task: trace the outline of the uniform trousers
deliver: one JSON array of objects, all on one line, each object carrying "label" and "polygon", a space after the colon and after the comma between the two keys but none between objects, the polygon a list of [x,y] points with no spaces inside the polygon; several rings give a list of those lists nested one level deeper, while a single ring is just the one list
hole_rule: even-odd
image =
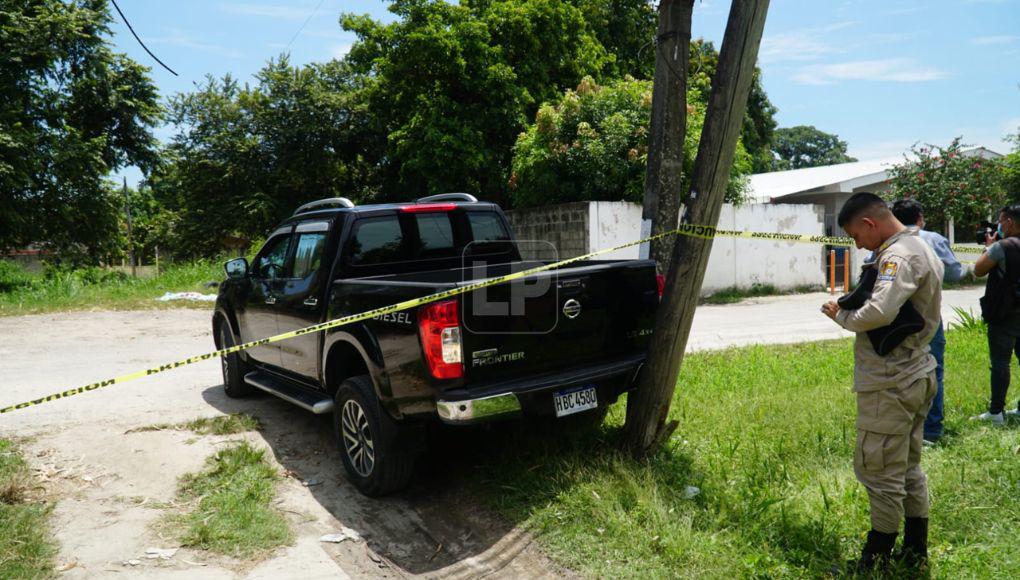
[{"label": "uniform trousers", "polygon": [[884,533],[897,533],[904,517],[928,517],[929,505],[926,478],[920,466],[924,424],[926,416],[937,391],[938,385],[934,369],[927,375],[910,383],[885,389],[857,393],[858,416],[854,466],[857,479],[866,489],[869,497],[872,529]]}]

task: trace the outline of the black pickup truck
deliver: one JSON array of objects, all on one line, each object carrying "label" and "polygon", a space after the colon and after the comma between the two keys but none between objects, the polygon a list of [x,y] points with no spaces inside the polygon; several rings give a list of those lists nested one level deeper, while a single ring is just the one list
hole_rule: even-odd
[{"label": "black pickup truck", "polygon": [[[366,495],[381,495],[406,485],[422,445],[421,431],[430,421],[458,425],[523,415],[564,417],[581,411],[598,420],[620,394],[632,388],[644,360],[662,287],[652,261],[644,260],[585,261],[352,324],[258,346],[222,358],[225,392],[235,398],[263,390],[317,414],[331,413],[343,462],[352,482]],[[504,213],[493,203],[480,202],[468,194],[442,194],[406,203],[358,206],[340,197],[305,204],[273,231],[250,265],[244,257],[227,262],[212,322],[217,347],[224,348],[548,263],[523,260]]]}]

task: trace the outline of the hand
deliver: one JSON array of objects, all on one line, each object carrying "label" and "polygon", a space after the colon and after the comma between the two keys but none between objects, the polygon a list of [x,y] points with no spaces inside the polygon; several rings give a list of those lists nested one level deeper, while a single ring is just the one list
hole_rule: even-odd
[{"label": "hand", "polygon": [[822,313],[829,317],[831,319],[835,320],[838,313],[840,309],[837,303],[831,301],[822,305],[821,309]]},{"label": "hand", "polygon": [[992,233],[994,234],[986,234],[985,237],[985,246],[988,247],[997,241],[997,233]]}]

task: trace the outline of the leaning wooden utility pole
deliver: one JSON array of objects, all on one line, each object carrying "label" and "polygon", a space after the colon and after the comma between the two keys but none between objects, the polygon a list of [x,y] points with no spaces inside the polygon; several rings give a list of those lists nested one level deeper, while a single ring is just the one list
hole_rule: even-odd
[{"label": "leaning wooden utility pole", "polygon": [[[658,31],[655,41],[656,53],[648,154],[642,220],[651,226],[644,228],[643,234],[659,234],[676,228],[679,214],[687,109],[686,95],[692,16],[694,0],[661,0],[658,9]],[[668,270],[673,243],[670,238],[651,241],[650,256],[656,262],[659,274]]]},{"label": "leaning wooden utility pole", "polygon": [[[733,0],[731,7],[709,101],[682,223],[715,226],[718,220],[752,81],[769,1],[765,0]],[[634,456],[644,456],[666,438],[675,425],[666,426],[666,422],[712,244],[712,239],[684,236],[675,236],[664,296],[657,316],[647,361],[638,389],[628,398],[626,444]]]}]

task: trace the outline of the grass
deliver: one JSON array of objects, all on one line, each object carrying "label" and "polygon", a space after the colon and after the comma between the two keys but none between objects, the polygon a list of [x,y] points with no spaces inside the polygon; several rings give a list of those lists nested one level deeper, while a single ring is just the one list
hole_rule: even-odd
[{"label": "grass", "polygon": [[224,277],[221,261],[203,261],[169,265],[157,276],[150,278],[133,278],[123,273],[92,268],[73,270],[49,269],[42,273],[29,273],[12,262],[0,260],[0,316],[18,315],[60,311],[100,309],[150,309],[194,306],[199,303],[188,301],[158,302],[154,300],[167,292],[191,291],[205,293],[216,292],[204,286],[208,281],[221,281]]},{"label": "grass", "polygon": [[771,284],[755,283],[748,287],[732,287],[720,290],[708,296],[702,298],[701,302],[707,304],[729,304],[739,302],[747,298],[796,294],[814,292],[823,290],[822,285],[802,285],[789,290],[781,290]]},{"label": "grass", "polygon": [[[586,576],[642,578],[681,577],[799,578],[824,576],[832,566],[858,554],[868,524],[868,500],[852,471],[855,403],[852,393],[852,346],[847,340],[784,346],[760,346],[686,356],[670,415],[680,426],[658,454],[638,463],[617,452],[625,406],[615,406],[602,429],[573,438],[528,430],[492,434],[472,460],[473,489],[517,524],[530,528],[554,559]],[[946,388],[946,438],[922,457],[932,496],[931,536],[932,576],[938,578],[992,577],[1020,566],[1020,548],[1014,534],[1020,527],[1020,425],[995,428],[966,420],[983,409],[989,393],[985,334],[977,328],[950,331],[948,338]],[[685,496],[689,485],[701,490],[693,499]]]},{"label": "grass", "polygon": [[169,430],[188,430],[200,435],[227,435],[256,430],[260,425],[259,420],[255,417],[245,413],[235,413],[221,416],[199,418],[183,423],[175,424],[163,423],[132,429],[127,432],[145,432]]},{"label": "grass", "polygon": [[168,516],[166,523],[185,545],[235,557],[246,558],[258,557],[277,547],[289,544],[293,536],[285,519],[272,505],[279,475],[266,459],[264,451],[255,449],[246,442],[218,452],[207,460],[207,468],[199,473],[186,475],[180,481],[178,493],[180,499],[191,504],[194,508],[188,513]]},{"label": "grass", "polygon": [[6,439],[0,439],[0,578],[40,578],[53,576],[53,558],[56,553],[56,546],[49,534],[48,519],[51,507],[44,503],[30,501],[28,497],[34,482],[27,465],[13,442]]}]

